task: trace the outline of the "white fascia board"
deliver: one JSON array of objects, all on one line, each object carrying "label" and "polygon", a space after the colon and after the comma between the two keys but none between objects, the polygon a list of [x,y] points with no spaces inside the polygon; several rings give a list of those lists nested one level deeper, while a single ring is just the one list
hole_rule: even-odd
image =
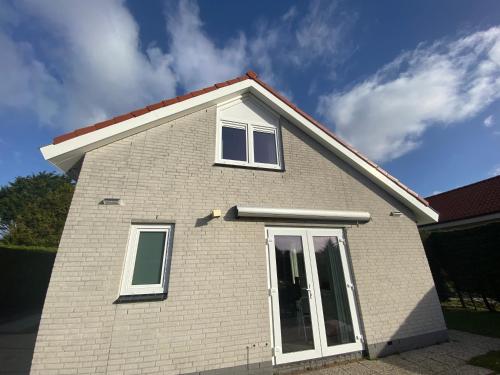
[{"label": "white fascia board", "polygon": [[240,94],[248,89],[250,80],[244,80],[183,101],[149,112],[138,117],[129,119],[119,123],[97,130],[76,137],[57,144],[52,144],[45,146],[40,149],[45,160],[51,161],[64,171],[68,171],[59,164],[65,160],[81,156],[86,152],[118,140],[143,131],[159,125],[165,122],[197,111],[204,107],[217,103],[221,100],[227,100],[231,96]]},{"label": "white fascia board", "polygon": [[273,104],[272,108],[290,121],[304,130],[311,136],[332,151],[339,157],[367,177],[372,181],[395,197],[408,207],[415,213],[417,224],[424,224],[437,222],[439,214],[430,207],[425,205],[412,195],[345,146],[333,138],[297,112],[288,105],[264,88],[259,84],[252,80],[252,85],[251,90],[257,97]]},{"label": "white fascia board", "polygon": [[453,229],[464,226],[480,224],[493,221],[500,219],[500,212],[496,213],[465,219],[461,219],[443,223],[439,223],[427,225],[419,226],[419,229],[425,231],[439,230],[444,229],[448,229],[452,228]]},{"label": "white fascia board", "polygon": [[326,220],[344,221],[365,222],[369,221],[371,217],[370,212],[356,211],[319,210],[309,209],[294,209],[251,207],[236,206],[237,214],[238,217],[276,218],[301,219]]},{"label": "white fascia board", "polygon": [[51,144],[41,148],[44,158],[62,170],[67,171],[82,156],[89,151],[180,117],[199,110],[205,107],[225,101],[249,91],[281,115],[303,130],[314,139],[318,141],[339,157],[412,210],[415,214],[417,223],[420,225],[438,222],[438,213],[431,208],[425,205],[412,195],[349,149],[326,133],[262,86],[253,80],[247,79],[212,91],[150,112],[138,117],[91,132],[57,144]]}]

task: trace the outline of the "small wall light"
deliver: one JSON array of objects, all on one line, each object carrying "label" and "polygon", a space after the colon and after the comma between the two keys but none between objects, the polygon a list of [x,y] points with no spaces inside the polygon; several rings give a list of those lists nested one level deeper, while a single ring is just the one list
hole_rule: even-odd
[{"label": "small wall light", "polygon": [[211,215],[213,218],[217,218],[221,217],[221,210],[219,209],[213,209],[211,213]]},{"label": "small wall light", "polygon": [[105,205],[123,205],[123,203],[121,199],[119,198],[104,198],[100,203],[100,204]]},{"label": "small wall light", "polygon": [[402,216],[402,213],[399,211],[391,211],[390,214],[390,216],[394,216],[397,217]]}]

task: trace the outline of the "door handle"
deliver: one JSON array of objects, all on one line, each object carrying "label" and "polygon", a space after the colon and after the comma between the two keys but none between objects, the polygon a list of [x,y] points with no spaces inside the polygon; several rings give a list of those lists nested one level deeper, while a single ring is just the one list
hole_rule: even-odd
[{"label": "door handle", "polygon": [[306,289],[308,293],[309,299],[312,299],[312,290],[310,286],[310,284],[307,289]]}]

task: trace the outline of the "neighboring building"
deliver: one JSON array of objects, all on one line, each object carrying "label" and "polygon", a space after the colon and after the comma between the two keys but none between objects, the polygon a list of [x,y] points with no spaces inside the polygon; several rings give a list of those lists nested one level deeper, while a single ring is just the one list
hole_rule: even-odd
[{"label": "neighboring building", "polygon": [[269,373],[293,368],[295,361],[306,361],[311,367],[340,358],[375,357],[447,340],[445,323],[416,225],[434,223],[439,217],[427,202],[336,137],[332,133],[261,81],[252,71],[243,76],[126,114],[56,138],[52,144],[42,148],[43,157],[78,180],[59,248],[43,312],[31,372],[51,374],[77,372],[101,373],[224,374]]},{"label": "neighboring building", "polygon": [[500,176],[497,176],[445,192],[434,195],[426,198],[432,208],[439,213],[439,219],[438,223],[433,223],[420,225],[420,229],[427,232],[439,230],[455,230],[479,226],[494,222],[500,221]]},{"label": "neighboring building", "polygon": [[446,300],[451,297],[458,297],[465,308],[464,291],[469,295],[471,302],[475,303],[473,297],[482,299],[484,305],[493,312],[500,300],[500,175],[491,178],[425,198],[439,214],[439,223],[421,224],[419,228],[436,285],[441,299]]}]

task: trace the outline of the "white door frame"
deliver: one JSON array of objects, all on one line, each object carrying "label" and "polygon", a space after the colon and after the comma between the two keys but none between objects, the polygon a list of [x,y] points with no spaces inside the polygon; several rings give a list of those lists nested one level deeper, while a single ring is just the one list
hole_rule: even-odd
[{"label": "white door frame", "polygon": [[[313,271],[312,273],[316,290],[316,303],[319,307],[317,310],[322,352],[323,356],[328,356],[358,351],[363,349],[361,338],[359,322],[356,306],[354,291],[354,286],[351,279],[349,263],[347,258],[344,234],[342,229],[325,229],[327,228],[315,229],[312,228],[307,230],[307,237],[311,264]],[[328,347],[325,329],[325,324],[322,306],[322,300],[318,275],[316,259],[313,243],[313,236],[333,236],[337,237],[340,252],[346,287],[354,334],[355,338],[355,342],[351,343],[332,346]]]},{"label": "white door frame", "polygon": [[[343,230],[336,228],[304,228],[282,227],[266,227],[267,248],[269,276],[271,317],[273,354],[273,364],[279,364],[359,351],[363,349],[354,292],[346,250]],[[274,237],[278,235],[301,236],[304,254],[304,258],[309,295],[310,310],[314,344],[314,349],[289,353],[282,353],[281,330],[280,313]],[[351,315],[355,338],[356,342],[328,347],[327,342],[316,260],[312,236],[334,236],[338,238],[340,251]]]},{"label": "white door frame", "polygon": [[[269,258],[270,276],[270,295],[272,308],[273,326],[274,359],[276,364],[298,361],[321,357],[321,349],[319,327],[316,313],[317,309],[315,305],[313,281],[311,272],[307,272],[311,267],[309,258],[306,253],[307,243],[307,238],[305,230],[292,228],[266,228]],[[306,271],[306,278],[308,286],[311,321],[313,335],[314,349],[297,352],[287,353],[282,353],[282,349],[280,312],[278,290],[278,285],[274,242],[275,235],[292,236],[300,236],[302,240],[302,244],[304,253],[304,259]]]}]

